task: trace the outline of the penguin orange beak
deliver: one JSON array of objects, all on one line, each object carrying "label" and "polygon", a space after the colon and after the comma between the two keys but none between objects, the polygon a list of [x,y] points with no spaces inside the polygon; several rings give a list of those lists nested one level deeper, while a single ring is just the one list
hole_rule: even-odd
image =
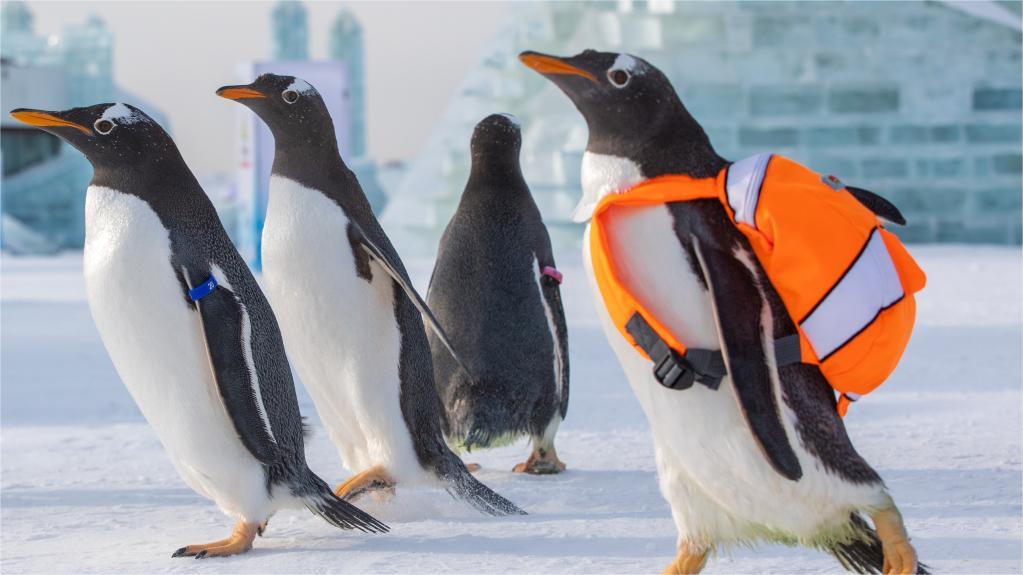
[{"label": "penguin orange beak", "polygon": [[595,83],[599,83],[593,74],[569,64],[561,59],[555,57],[533,52],[524,52],[519,55],[519,59],[527,66],[544,75],[576,75],[587,79]]},{"label": "penguin orange beak", "polygon": [[11,116],[17,120],[26,124],[37,127],[69,127],[80,131],[87,135],[92,136],[92,131],[88,128],[79,124],[63,119],[51,112],[21,108],[11,111]]},{"label": "penguin orange beak", "polygon": [[246,99],[267,98],[264,94],[260,92],[244,86],[225,86],[216,91],[217,95],[227,99],[236,100]]}]

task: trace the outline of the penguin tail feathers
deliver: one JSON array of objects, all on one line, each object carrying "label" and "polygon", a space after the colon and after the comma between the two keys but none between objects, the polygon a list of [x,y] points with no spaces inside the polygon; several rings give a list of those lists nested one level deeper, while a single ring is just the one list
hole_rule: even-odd
[{"label": "penguin tail feathers", "polygon": [[464,501],[482,513],[494,516],[526,515],[526,512],[476,479],[465,467],[458,458],[452,455],[449,459],[455,461],[447,461],[438,468],[437,473],[441,480],[446,483],[446,489],[451,496]]},{"label": "penguin tail feathers", "polygon": [[[849,571],[861,574],[882,574],[884,564],[884,557],[882,544],[874,528],[857,513],[853,513],[850,517],[850,524],[852,531],[852,536],[848,540],[832,544],[827,550]],[[918,562],[916,574],[921,575],[929,575],[929,568],[922,563]]]},{"label": "penguin tail feathers", "polygon": [[465,436],[462,445],[466,451],[471,452],[473,448],[485,448],[490,446],[491,440],[491,435],[489,432],[474,426]]},{"label": "penguin tail feathers", "polygon": [[342,529],[357,529],[364,532],[385,533],[389,531],[389,527],[369,514],[350,503],[336,496],[325,482],[316,477],[315,481],[316,485],[314,490],[298,495],[305,507],[332,525]]}]

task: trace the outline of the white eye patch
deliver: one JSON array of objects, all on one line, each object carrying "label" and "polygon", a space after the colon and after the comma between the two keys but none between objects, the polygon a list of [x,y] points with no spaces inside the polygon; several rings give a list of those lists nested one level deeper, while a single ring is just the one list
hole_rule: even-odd
[{"label": "white eye patch", "polygon": [[105,110],[103,114],[97,122],[100,120],[107,120],[117,125],[121,125],[132,124],[143,120],[143,117],[123,103],[116,103]]},{"label": "white eye patch", "polygon": [[623,70],[631,75],[637,73],[639,70],[639,60],[628,54],[622,53],[617,56],[615,61],[612,65],[611,70]]},{"label": "white eye patch", "polygon": [[299,78],[295,78],[291,84],[284,91],[293,91],[301,94],[314,93],[315,89],[307,82]]}]

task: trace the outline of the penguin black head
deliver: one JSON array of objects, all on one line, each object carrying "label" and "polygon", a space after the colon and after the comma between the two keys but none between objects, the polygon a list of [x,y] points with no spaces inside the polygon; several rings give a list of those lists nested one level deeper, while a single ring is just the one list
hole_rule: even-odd
[{"label": "penguin black head", "polygon": [[120,169],[144,165],[148,162],[180,157],[173,141],[163,128],[137,107],[121,103],[106,103],[60,111],[50,111],[20,108],[12,111],[11,116],[20,121],[48,132],[64,140],[84,154],[98,172],[104,169]]},{"label": "penguin black head", "polygon": [[261,75],[249,85],[223,86],[215,92],[219,96],[236,101],[252,110],[267,124],[274,136],[276,142],[293,145],[299,142],[336,146],[333,124],[326,106],[317,90],[309,83],[297,77],[267,73]]},{"label": "penguin black head", "polygon": [[507,114],[492,114],[479,122],[473,132],[470,144],[473,161],[485,159],[503,159],[517,162],[521,146],[521,139],[520,124],[514,116]]},{"label": "penguin black head", "polygon": [[707,177],[715,174],[725,163],[714,151],[703,129],[687,111],[669,80],[660,70],[641,58],[627,54],[588,50],[571,57],[557,57],[529,51],[520,54],[521,61],[553,82],[570,98],[585,118],[589,129],[587,151],[627,158],[639,165],[647,177],[671,173],[682,173],[697,177]]}]

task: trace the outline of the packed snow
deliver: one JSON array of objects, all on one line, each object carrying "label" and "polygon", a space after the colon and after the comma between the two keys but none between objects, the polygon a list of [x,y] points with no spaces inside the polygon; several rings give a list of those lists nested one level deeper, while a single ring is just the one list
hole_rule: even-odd
[{"label": "packed snow", "polygon": [[[99,340],[84,299],[80,254],[41,259],[2,258],[2,364],[2,478],[0,568],[4,573],[175,572],[296,573],[300,572],[649,573],[661,570],[675,555],[675,533],[668,507],[658,492],[649,428],[601,332],[577,254],[561,253],[562,287],[570,326],[571,404],[557,441],[559,455],[569,466],[562,475],[534,477],[509,472],[529,454],[527,443],[466,456],[484,466],[478,477],[531,513],[528,517],[486,518],[437,489],[400,489],[391,501],[363,500],[362,505],[393,528],[388,535],[341,532],[303,510],[279,513],[248,555],[199,561],[169,557],[179,546],[225,538],[233,522],[181,481],[119,380]],[[857,449],[880,471],[901,507],[920,557],[938,573],[1021,572],[1021,387],[1023,334],[1020,250],[1006,247],[916,247],[912,249],[929,276],[929,286],[919,297],[919,325],[901,367],[881,389],[852,406],[846,422]],[[836,561],[817,550],[763,545],[720,553],[708,562],[706,573],[799,573],[842,572]],[[355,471],[343,469],[305,391],[299,387],[301,406],[315,430],[307,445],[310,466],[326,480],[337,483]],[[426,260],[407,262],[420,287],[424,289],[432,264]]]}]

